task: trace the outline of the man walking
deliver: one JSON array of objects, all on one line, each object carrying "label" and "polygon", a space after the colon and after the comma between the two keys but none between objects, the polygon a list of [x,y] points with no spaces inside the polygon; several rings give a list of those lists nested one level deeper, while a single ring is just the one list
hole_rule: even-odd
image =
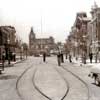
[{"label": "man walking", "polygon": [[46,53],[44,51],[43,56],[43,62],[47,61],[46,60]]},{"label": "man walking", "polygon": [[69,55],[69,61],[71,64],[72,61],[72,57],[70,53]]},{"label": "man walking", "polygon": [[60,54],[61,58],[61,62],[64,63],[64,60],[63,53]]},{"label": "man walking", "polygon": [[61,54],[59,52],[57,55],[58,66],[62,65],[61,64]]},{"label": "man walking", "polygon": [[90,54],[89,52],[90,63],[92,63],[92,60],[93,56],[92,51]]}]

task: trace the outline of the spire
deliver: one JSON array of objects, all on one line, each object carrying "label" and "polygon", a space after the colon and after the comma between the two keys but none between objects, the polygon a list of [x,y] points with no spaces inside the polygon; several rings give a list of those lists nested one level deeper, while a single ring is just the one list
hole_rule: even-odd
[{"label": "spire", "polygon": [[30,36],[32,39],[35,39],[35,34],[33,28],[34,27],[31,27]]},{"label": "spire", "polygon": [[31,33],[34,33],[33,28],[32,26],[31,29]]}]

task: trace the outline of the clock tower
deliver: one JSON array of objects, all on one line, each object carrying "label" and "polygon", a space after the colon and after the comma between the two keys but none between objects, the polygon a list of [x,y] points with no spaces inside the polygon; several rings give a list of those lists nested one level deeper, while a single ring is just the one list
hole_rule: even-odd
[{"label": "clock tower", "polygon": [[31,30],[29,36],[29,45],[30,49],[31,47],[34,43],[36,38],[35,35],[34,30],[33,32],[33,27],[31,27]]}]

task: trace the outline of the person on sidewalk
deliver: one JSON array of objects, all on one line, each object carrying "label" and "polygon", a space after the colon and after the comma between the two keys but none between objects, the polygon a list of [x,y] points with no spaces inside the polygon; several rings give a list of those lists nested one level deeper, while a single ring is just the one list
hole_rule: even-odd
[{"label": "person on sidewalk", "polygon": [[66,52],[66,60],[68,55]]},{"label": "person on sidewalk", "polygon": [[43,56],[43,62],[47,61],[46,60],[46,53],[44,51]]},{"label": "person on sidewalk", "polygon": [[14,63],[16,60],[16,55],[14,52],[12,54],[13,58]]},{"label": "person on sidewalk", "polygon": [[60,54],[61,58],[61,62],[64,63],[64,60],[63,53]]},{"label": "person on sidewalk", "polygon": [[93,56],[92,51],[90,54],[89,52],[90,63],[92,63]]},{"label": "person on sidewalk", "polygon": [[2,68],[4,71],[4,67],[5,59],[5,52],[3,50],[2,57]]},{"label": "person on sidewalk", "polygon": [[58,66],[62,65],[61,64],[61,56],[60,51],[57,55],[57,58]]},{"label": "person on sidewalk", "polygon": [[72,57],[70,53],[69,55],[69,61],[71,64],[72,61]]},{"label": "person on sidewalk", "polygon": [[100,64],[100,50],[98,53],[98,58]]}]

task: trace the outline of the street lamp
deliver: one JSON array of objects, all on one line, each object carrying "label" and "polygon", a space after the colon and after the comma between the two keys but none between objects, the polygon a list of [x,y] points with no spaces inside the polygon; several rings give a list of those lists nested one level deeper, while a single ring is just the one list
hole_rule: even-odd
[{"label": "street lamp", "polygon": [[87,48],[86,44],[87,46],[86,41],[86,35],[83,35],[83,63],[86,64],[86,59],[87,53],[86,55],[87,50],[86,52]]},{"label": "street lamp", "polygon": [[8,44],[8,63],[10,66],[10,40],[9,39],[7,40]]},{"label": "street lamp", "polygon": [[22,59],[23,47],[21,45],[20,52],[20,60],[22,60]]}]

